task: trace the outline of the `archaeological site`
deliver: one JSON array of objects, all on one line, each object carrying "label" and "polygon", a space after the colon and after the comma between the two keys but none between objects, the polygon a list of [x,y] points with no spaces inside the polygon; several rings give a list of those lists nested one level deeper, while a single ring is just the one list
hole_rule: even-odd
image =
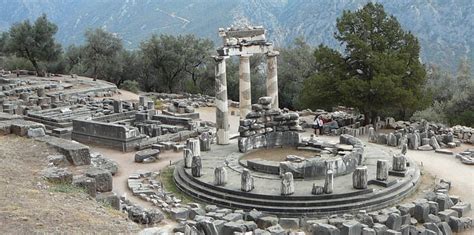
[{"label": "archaeological site", "polygon": [[[59,47],[68,70],[56,70],[49,60],[27,43],[12,46],[18,33],[15,24],[0,40],[0,202],[0,234],[137,234],[232,235],[434,235],[473,234],[474,168],[473,85],[473,76],[450,82],[460,84],[450,100],[435,102],[443,85],[425,80],[430,74],[420,62],[418,45],[416,53],[403,51],[419,42],[406,37],[393,42],[391,37],[405,37],[405,31],[395,36],[385,34],[383,21],[380,35],[389,38],[381,44],[360,46],[368,40],[380,40],[380,36],[356,34],[368,25],[363,11],[369,11],[378,17],[384,9],[380,4],[369,3],[355,11],[338,12],[336,39],[341,41],[341,48],[332,49],[324,45],[313,47],[306,44],[285,48],[274,38],[278,30],[262,22],[265,27],[244,23],[213,29],[215,40],[193,42],[194,37],[154,36],[140,44],[136,52],[123,49],[112,57],[114,40],[121,38],[100,30],[87,30],[85,46]],[[24,24],[34,28],[47,19],[44,15],[32,24],[28,20]],[[384,43],[390,44],[390,52],[375,51]],[[165,15],[185,22],[189,21],[173,12]],[[129,79],[125,74],[136,73],[137,78]],[[31,65],[22,68],[20,60]],[[175,57],[170,56],[171,50],[177,50]],[[415,57],[404,61],[409,53]],[[386,21],[395,20],[383,14]],[[414,78],[425,79],[417,84]],[[209,51],[202,49],[207,42]],[[303,72],[301,66],[309,67]]]}]

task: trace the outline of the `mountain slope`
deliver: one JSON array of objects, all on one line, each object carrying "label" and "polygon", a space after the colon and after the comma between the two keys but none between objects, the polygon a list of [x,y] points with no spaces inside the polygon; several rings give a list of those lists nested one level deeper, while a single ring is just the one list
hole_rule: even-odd
[{"label": "mountain slope", "polygon": [[[337,43],[333,37],[336,19],[341,15],[343,10],[354,10],[364,5],[368,0],[163,0],[157,1],[145,0],[49,0],[0,0],[4,14],[0,14],[0,31],[8,30],[11,24],[28,18],[34,19],[44,12],[54,22],[59,26],[58,39],[62,44],[82,43],[84,31],[88,28],[101,27],[118,34],[124,41],[128,48],[136,48],[142,40],[146,39],[153,33],[181,34],[190,33],[209,38],[218,43],[217,29],[235,24],[242,24],[246,23],[266,26],[269,39],[279,45],[287,45],[293,41],[295,37],[303,36],[309,42],[314,45],[322,43],[337,47]],[[396,16],[404,28],[413,32],[421,40],[423,61],[454,68],[461,57],[467,57],[473,62],[474,32],[474,0],[379,0],[385,7],[387,12]]]}]

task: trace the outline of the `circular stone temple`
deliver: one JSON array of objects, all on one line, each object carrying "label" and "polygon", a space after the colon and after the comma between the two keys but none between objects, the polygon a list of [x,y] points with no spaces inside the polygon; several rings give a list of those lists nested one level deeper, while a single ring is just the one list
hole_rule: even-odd
[{"label": "circular stone temple", "polygon": [[[179,189],[196,199],[204,202],[234,209],[257,210],[288,216],[322,216],[332,214],[354,212],[361,210],[377,210],[397,203],[414,190],[418,184],[420,173],[416,165],[402,154],[391,154],[374,145],[364,146],[360,139],[347,135],[341,135],[338,143],[325,142],[312,138],[302,139],[299,131],[289,130],[298,118],[297,113],[284,113],[272,110],[273,120],[279,120],[269,132],[259,132],[259,128],[266,128],[254,125],[270,110],[260,110],[261,117],[252,112],[247,115],[248,118],[241,121],[241,135],[237,140],[230,140],[229,145],[213,145],[211,151],[200,151],[199,164],[195,164],[199,169],[200,175],[193,174],[197,169],[185,166],[184,161],[179,162],[174,172],[174,180]],[[289,150],[292,155],[285,155]],[[282,156],[277,156],[280,151]]]}]

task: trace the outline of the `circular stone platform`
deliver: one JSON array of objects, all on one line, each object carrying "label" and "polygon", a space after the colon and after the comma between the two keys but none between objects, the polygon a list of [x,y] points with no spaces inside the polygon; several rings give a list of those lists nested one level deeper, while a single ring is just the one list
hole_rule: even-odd
[{"label": "circular stone platform", "polygon": [[[281,196],[281,179],[279,175],[260,172],[250,170],[254,180],[255,188],[249,192],[241,191],[241,173],[246,166],[238,162],[245,154],[238,151],[236,141],[231,141],[230,145],[213,145],[211,152],[201,152],[203,176],[199,177],[193,177],[190,169],[185,169],[182,161],[178,163],[174,173],[174,180],[179,189],[197,199],[204,202],[235,209],[258,210],[286,216],[319,216],[352,212],[360,210],[377,210],[397,203],[414,190],[418,184],[420,173],[416,165],[408,159],[408,165],[405,176],[396,176],[390,175],[385,186],[370,180],[375,180],[377,160],[382,159],[388,160],[391,167],[393,153],[387,153],[377,146],[369,144],[365,147],[362,165],[367,166],[369,184],[367,189],[357,190],[352,187],[352,173],[334,177],[334,189],[332,194],[312,195],[311,191],[314,183],[320,186],[324,186],[324,179],[295,179],[295,193],[288,196]],[[214,168],[225,165],[228,180],[225,186],[214,186]]]}]

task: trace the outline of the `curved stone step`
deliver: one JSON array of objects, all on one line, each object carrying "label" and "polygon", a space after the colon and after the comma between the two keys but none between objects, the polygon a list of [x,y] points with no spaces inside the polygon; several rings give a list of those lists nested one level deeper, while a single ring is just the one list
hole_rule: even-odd
[{"label": "curved stone step", "polygon": [[[315,214],[320,215],[324,214],[339,213],[361,210],[361,209],[372,210],[379,209],[392,204],[398,201],[409,191],[414,188],[412,184],[404,184],[391,193],[380,194],[376,194],[369,198],[358,196],[351,198],[343,198],[346,199],[335,204],[334,200],[326,201],[316,200],[318,201],[289,201],[273,200],[273,202],[250,197],[243,197],[221,192],[208,188],[204,189],[200,187],[201,185],[195,184],[193,179],[188,178],[186,174],[179,175],[178,167],[175,173],[175,182],[181,190],[203,201],[226,207],[248,209],[254,209],[275,213],[280,213],[288,215]],[[333,202],[328,204],[328,202]]]},{"label": "curved stone step", "polygon": [[247,210],[255,209],[263,211],[291,216],[300,216],[304,214],[309,215],[325,215],[330,214],[352,212],[363,209],[368,210],[375,210],[394,204],[410,191],[416,188],[408,184],[393,194],[378,197],[361,202],[355,203],[342,204],[331,206],[304,206],[300,207],[290,206],[280,206],[262,205],[250,203],[245,203],[229,200],[225,198],[215,197],[189,187],[180,176],[175,177],[175,181],[179,189],[204,202],[237,209],[249,209]]}]

